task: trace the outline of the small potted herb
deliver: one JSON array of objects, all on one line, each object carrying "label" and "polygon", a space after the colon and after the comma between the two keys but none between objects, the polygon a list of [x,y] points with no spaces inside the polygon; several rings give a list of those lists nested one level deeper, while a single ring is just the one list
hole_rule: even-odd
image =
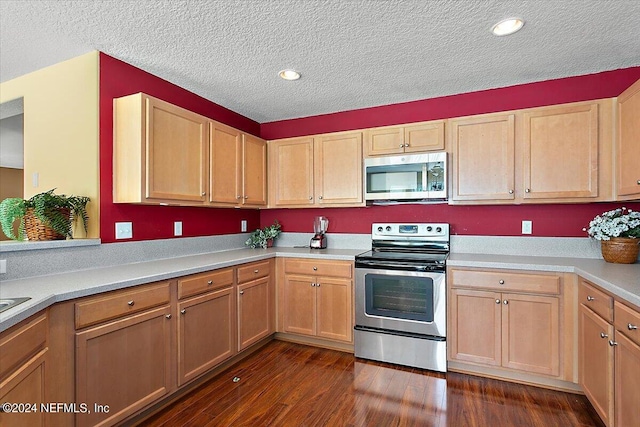
[{"label": "small potted herb", "polygon": [[273,240],[276,239],[281,232],[281,226],[276,219],[273,224],[264,228],[253,231],[250,236],[244,244],[254,249],[257,248],[265,248],[273,246]]},{"label": "small potted herb", "polygon": [[[54,194],[55,188],[46,192],[35,195],[29,199],[15,198],[8,198],[0,202],[0,224],[5,235],[14,240],[25,240],[25,236],[30,240],[60,240],[72,237],[72,224],[80,219],[86,233],[88,217],[85,205],[91,200],[87,196],[70,196]],[[14,232],[14,223],[17,219],[19,223],[17,233]]]}]

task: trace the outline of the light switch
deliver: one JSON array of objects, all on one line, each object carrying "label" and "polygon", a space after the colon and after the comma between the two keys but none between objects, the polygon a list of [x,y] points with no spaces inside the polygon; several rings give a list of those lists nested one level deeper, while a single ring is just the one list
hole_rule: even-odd
[{"label": "light switch", "polygon": [[241,220],[241,232],[246,232],[247,230],[247,220]]},{"label": "light switch", "polygon": [[116,223],[115,224],[115,238],[118,239],[125,239],[132,238],[132,222],[118,222]]},{"label": "light switch", "polygon": [[32,187],[37,188],[39,185],[39,174],[38,172],[34,172],[33,174],[32,172]]},{"label": "light switch", "polygon": [[6,260],[0,260],[0,274],[6,274]]},{"label": "light switch", "polygon": [[182,236],[183,231],[182,230],[182,221],[175,221],[174,224],[174,236]]},{"label": "light switch", "polygon": [[528,220],[523,220],[522,223],[522,234],[532,234],[532,221]]}]

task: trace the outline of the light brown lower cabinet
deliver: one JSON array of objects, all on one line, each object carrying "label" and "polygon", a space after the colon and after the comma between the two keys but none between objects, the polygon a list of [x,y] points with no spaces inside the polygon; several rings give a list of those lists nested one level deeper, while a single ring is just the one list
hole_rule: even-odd
[{"label": "light brown lower cabinet", "polygon": [[235,297],[232,286],[185,300],[178,303],[178,386],[182,385],[197,377],[235,354],[234,330],[235,304]]},{"label": "light brown lower cabinet", "polygon": [[640,329],[640,311],[622,303],[599,289],[595,285],[581,278],[579,298],[580,302],[579,314],[579,382],[585,394],[607,427],[624,427],[637,425],[640,418]]},{"label": "light brown lower cabinet", "polygon": [[241,351],[258,341],[266,337],[273,332],[272,307],[272,299],[270,281],[269,277],[264,277],[239,285],[238,286],[238,351]]},{"label": "light brown lower cabinet", "polygon": [[0,403],[8,402],[22,407],[16,407],[10,412],[0,411],[0,425],[4,427],[41,426],[47,425],[46,416],[40,405],[47,404],[46,373],[48,369],[47,326],[47,315],[39,315],[34,319],[3,334],[0,338]]}]

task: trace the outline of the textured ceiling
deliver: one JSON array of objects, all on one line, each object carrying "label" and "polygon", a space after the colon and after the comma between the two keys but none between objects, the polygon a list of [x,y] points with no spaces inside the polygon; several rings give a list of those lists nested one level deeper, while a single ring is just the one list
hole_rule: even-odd
[{"label": "textured ceiling", "polygon": [[[136,66],[261,123],[285,119],[415,100],[640,65],[640,0],[540,0],[532,1],[512,0],[369,0],[339,1],[282,0],[100,1],[4,1],[0,1],[0,81],[5,81],[96,49]],[[526,19],[524,29],[510,37],[495,37],[488,31],[495,22],[514,15]],[[303,74],[297,82],[285,82],[276,76],[282,68],[295,68]]]}]

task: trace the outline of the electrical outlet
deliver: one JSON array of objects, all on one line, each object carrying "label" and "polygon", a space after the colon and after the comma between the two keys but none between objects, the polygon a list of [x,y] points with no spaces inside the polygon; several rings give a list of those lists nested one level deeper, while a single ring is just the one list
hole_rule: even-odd
[{"label": "electrical outlet", "polygon": [[247,220],[241,220],[241,232],[246,232],[247,230]]},{"label": "electrical outlet", "polygon": [[127,239],[132,238],[132,222],[118,222],[116,223],[115,224],[115,238],[118,239]]},{"label": "electrical outlet", "polygon": [[174,224],[174,236],[182,236],[183,231],[182,228],[182,221],[175,221]]},{"label": "electrical outlet", "polygon": [[522,234],[532,234],[532,221],[528,220],[523,220],[522,223]]},{"label": "electrical outlet", "polygon": [[38,172],[34,172],[33,174],[32,172],[32,186],[33,188],[37,188],[39,185],[39,174]]},{"label": "electrical outlet", "polygon": [[0,260],[0,274],[6,274],[6,260]]}]

